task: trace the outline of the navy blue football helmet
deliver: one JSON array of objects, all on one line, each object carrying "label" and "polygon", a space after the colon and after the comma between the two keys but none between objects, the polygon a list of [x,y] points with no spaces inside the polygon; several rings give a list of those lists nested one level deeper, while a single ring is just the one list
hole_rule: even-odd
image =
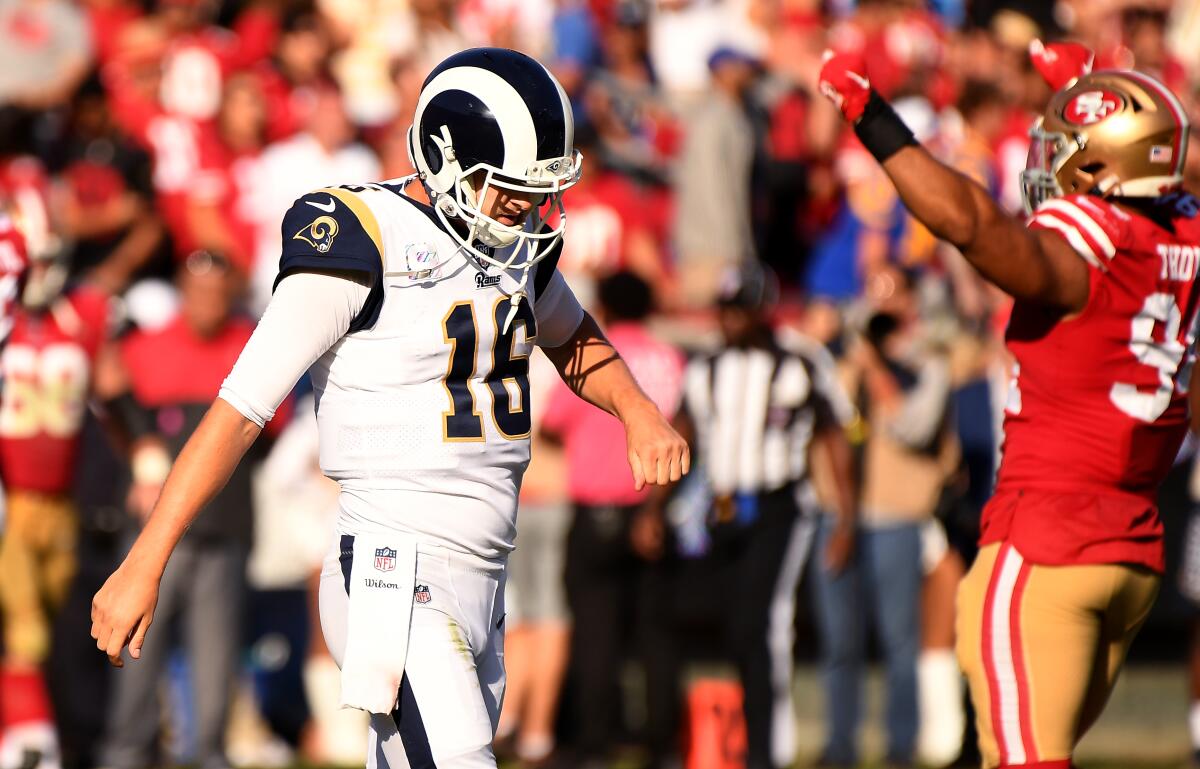
[{"label": "navy blue football helmet", "polygon": [[[574,125],[571,104],[560,84],[544,66],[522,53],[502,48],[474,48],[454,54],[437,66],[424,81],[408,136],[408,151],[437,213],[454,237],[480,262],[503,269],[522,268],[528,277],[528,269],[551,252],[565,231],[566,218],[561,203],[562,193],[579,179],[582,158],[573,146]],[[540,203],[525,223],[511,227],[488,216],[480,209],[489,186],[535,195]],[[465,226],[465,233],[449,224],[451,219]],[[559,214],[553,228],[545,223],[555,213]]]}]

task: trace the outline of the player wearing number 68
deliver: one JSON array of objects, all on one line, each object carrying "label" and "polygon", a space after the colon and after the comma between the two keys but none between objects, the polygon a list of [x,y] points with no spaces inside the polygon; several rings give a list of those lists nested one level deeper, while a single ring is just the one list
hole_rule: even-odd
[{"label": "player wearing number 68", "polygon": [[[623,421],[635,483],[666,484],[689,470],[688,448],[644,394],[555,268],[567,220],[560,197],[580,176],[570,103],[555,79],[535,60],[505,49],[474,49],[454,55],[435,68],[423,86],[408,138],[417,177],[318,190],[297,199],[282,221],[283,251],[273,299],[204,421],[180,454],[148,524],[127,558],[94,599],[92,631],[98,646],[119,666],[126,643],[134,660],[153,616],[158,580],[171,551],[197,510],[216,492],[297,379],[310,367],[316,392],[321,468],[341,484],[337,530],[321,581],[321,621],[328,645],[342,668],[342,703],[371,712],[369,766],[496,767],[490,748],[503,692],[503,592],[506,555],[514,546],[518,490],[530,453],[529,354],[539,345],[577,394]],[[423,184],[433,205],[422,205],[404,193],[415,180]]]},{"label": "player wearing number 68", "polygon": [[1198,309],[1197,264],[1200,253],[1200,202],[1180,189],[1190,126],[1177,98],[1156,79],[1135,71],[1090,71],[1091,54],[1080,46],[1034,44],[1033,62],[1057,91],[1030,132],[1031,150],[1022,180],[1028,217],[1024,222],[1002,212],[983,189],[940,163],[913,141],[911,133],[869,84],[861,64],[848,56],[830,56],[822,69],[819,88],[835,102],[891,179],[908,209],[938,236],[957,246],[977,270],[1016,299],[1005,340],[1015,363],[1004,425],[1005,443],[994,496],[983,513],[980,555],[959,589],[958,657],[971,685],[985,766],[1069,767],[1075,743],[1099,716],[1132,639],[1149,613],[1163,569],[1162,527],[1154,499],[1187,430]]}]

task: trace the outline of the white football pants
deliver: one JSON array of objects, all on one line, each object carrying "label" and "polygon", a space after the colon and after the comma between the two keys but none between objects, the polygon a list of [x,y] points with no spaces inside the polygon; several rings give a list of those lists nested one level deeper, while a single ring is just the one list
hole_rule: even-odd
[{"label": "white football pants", "polygon": [[[414,602],[405,669],[396,709],[389,716],[371,715],[367,767],[373,769],[496,769],[492,746],[505,688],[503,653],[505,565],[425,544],[418,544],[416,568],[417,597]],[[323,562],[319,598],[321,624],[326,643],[337,664],[341,666],[346,645],[349,576],[353,555],[353,535],[344,535]]]}]

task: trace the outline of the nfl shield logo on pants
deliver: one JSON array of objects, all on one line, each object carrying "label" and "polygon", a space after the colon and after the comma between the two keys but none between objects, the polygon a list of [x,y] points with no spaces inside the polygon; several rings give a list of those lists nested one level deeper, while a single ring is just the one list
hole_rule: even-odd
[{"label": "nfl shield logo on pants", "polygon": [[397,552],[395,549],[384,547],[375,550],[375,556],[374,565],[377,571],[388,572],[395,569]]},{"label": "nfl shield logo on pants", "polygon": [[415,601],[420,604],[426,604],[430,602],[431,598],[431,594],[428,585],[420,584],[415,587],[414,595]]}]

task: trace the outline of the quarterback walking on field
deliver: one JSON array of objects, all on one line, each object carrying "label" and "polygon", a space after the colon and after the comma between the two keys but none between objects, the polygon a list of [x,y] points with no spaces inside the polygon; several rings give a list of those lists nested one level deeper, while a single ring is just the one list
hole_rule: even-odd
[{"label": "quarterback walking on field", "polygon": [[958,591],[957,654],[970,683],[985,766],[1070,767],[1074,746],[1101,713],[1129,646],[1154,602],[1163,568],[1162,527],[1154,499],[1186,432],[1198,305],[1196,273],[1200,255],[1200,202],[1180,190],[1189,127],[1178,99],[1157,80],[1132,70],[1090,72],[1090,56],[1077,45],[1036,46],[1035,63],[1058,90],[1030,133],[1032,144],[1022,183],[1029,219],[1024,223],[1004,214],[981,187],[945,166],[916,144],[911,133],[865,79],[860,61],[836,55],[825,61],[819,83],[888,174],[909,210],[936,235],[957,246],[981,274],[1016,299],[1005,339],[1016,364],[1005,419],[1005,445],[994,496],[983,513],[980,555]]},{"label": "quarterback walking on field", "polygon": [[623,421],[636,485],[673,482],[689,469],[688,448],[649,400],[555,269],[565,222],[560,195],[579,178],[580,157],[572,148],[573,121],[567,96],[544,67],[522,54],[502,49],[472,49],[444,60],[424,82],[409,135],[409,150],[432,204],[426,207],[405,196],[403,181],[321,189],[298,198],[283,220],[283,254],[273,300],[207,415],[177,460],[152,516],[127,558],[94,598],[92,635],[114,663],[121,666],[124,645],[136,660],[155,609],[157,585],[165,563],[192,518],[220,487],[297,379],[311,366],[316,395],[322,469],[341,484],[337,533],[322,575],[320,605],[323,634],[342,671],[342,704],[371,712],[368,767],[496,767],[491,747],[504,689],[503,649],[505,557],[514,545],[517,493],[529,456],[528,356],[538,344],[576,393]]}]

